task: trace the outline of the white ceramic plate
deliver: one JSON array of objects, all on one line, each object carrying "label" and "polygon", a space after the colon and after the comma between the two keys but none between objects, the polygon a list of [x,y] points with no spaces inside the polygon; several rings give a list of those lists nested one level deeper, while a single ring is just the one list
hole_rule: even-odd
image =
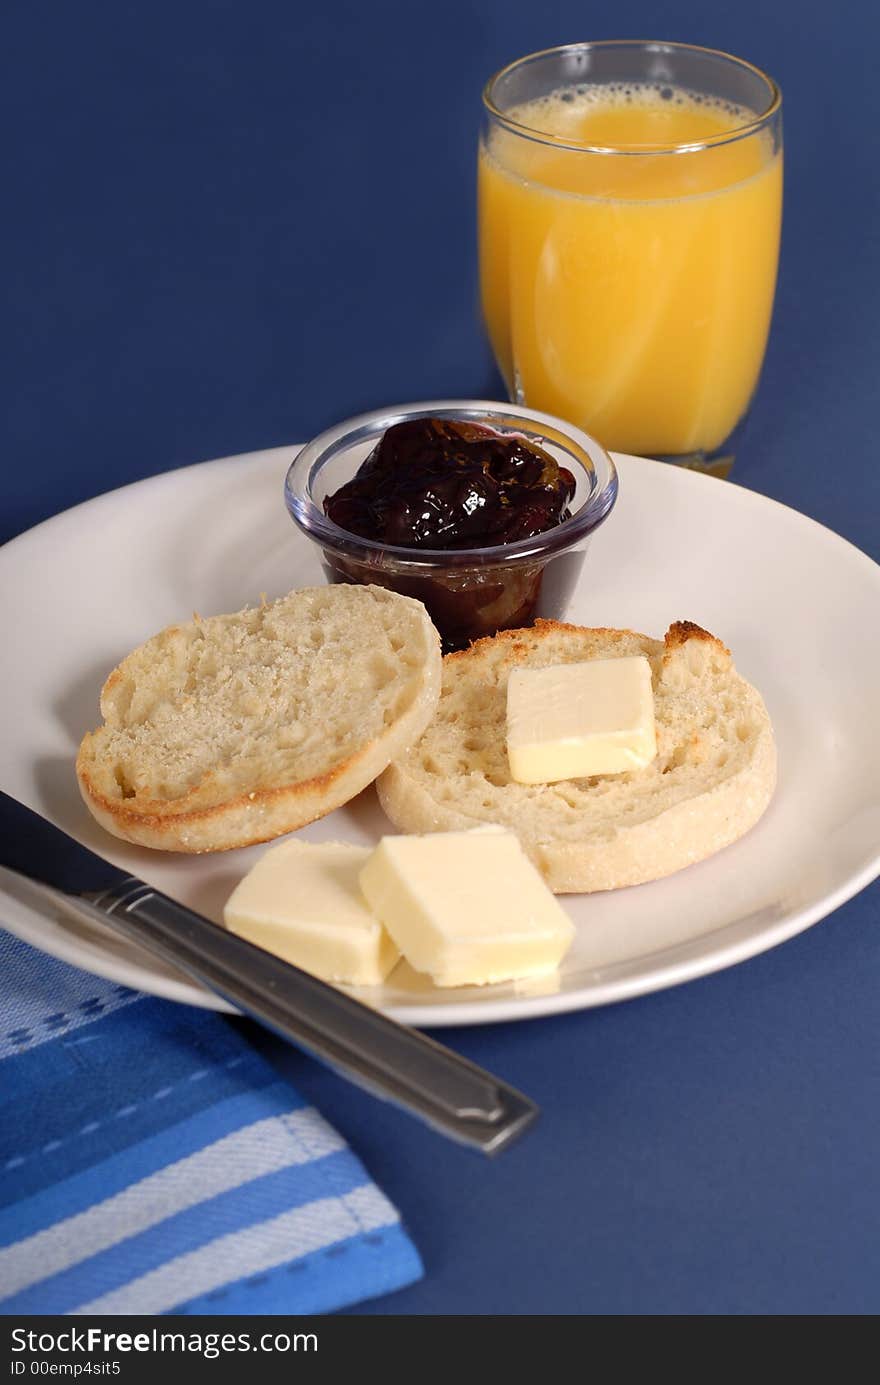
[{"label": "white ceramic plate", "polygon": [[[682,982],[757,954],[813,924],[867,884],[880,871],[880,739],[876,732],[880,689],[880,648],[876,639],[880,567],[839,537],[797,513],[734,485],[642,459],[620,458],[620,502],[595,539],[569,617],[584,624],[629,627],[660,637],[673,619],[692,619],[720,636],[734,651],[737,667],[764,694],[780,745],[780,781],[771,809],[749,835],[712,859],[653,885],[563,900],[577,924],[577,938],[557,977],[535,983],[439,991],[401,964],[383,987],[357,994],[416,1026],[494,1022],[602,1004]],[[0,551],[0,644],[5,654],[0,784],[94,849],[178,899],[219,920],[223,901],[263,847],[200,857],[177,857],[123,846],[93,823],[80,800],[72,768],[78,740],[99,721],[98,692],[106,674],[129,649],[163,626],[192,613],[230,611],[259,598],[324,580],[311,545],[297,534],[282,505],[282,486],[294,447],[201,464],[115,491],[43,523]],[[0,875],[0,921],[36,946],[98,974],[174,999],[223,1009],[213,998],[109,933],[69,922],[8,873]],[[304,830],[305,837],[373,843],[387,824],[370,789],[347,807]]]}]

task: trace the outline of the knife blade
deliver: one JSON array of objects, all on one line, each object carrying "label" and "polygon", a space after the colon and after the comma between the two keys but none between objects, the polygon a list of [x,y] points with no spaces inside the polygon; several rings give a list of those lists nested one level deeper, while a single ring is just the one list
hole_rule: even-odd
[{"label": "knife blade", "polygon": [[522,1093],[444,1046],[230,932],[107,861],[13,797],[0,790],[0,864],[42,886],[68,913],[110,926],[225,999],[239,1009],[356,1084],[418,1116],[442,1134],[487,1153],[498,1153],[531,1124],[540,1109]]}]

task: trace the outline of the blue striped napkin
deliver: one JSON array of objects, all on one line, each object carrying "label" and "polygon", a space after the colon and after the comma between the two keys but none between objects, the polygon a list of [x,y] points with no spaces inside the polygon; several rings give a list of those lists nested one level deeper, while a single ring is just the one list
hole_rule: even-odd
[{"label": "blue striped napkin", "polygon": [[304,1314],[328,1311],[396,1289],[420,1277],[422,1266],[396,1212],[336,1131],[256,1054],[231,1024],[214,1014],[150,998],[52,960],[4,932],[0,937],[0,1314]]}]

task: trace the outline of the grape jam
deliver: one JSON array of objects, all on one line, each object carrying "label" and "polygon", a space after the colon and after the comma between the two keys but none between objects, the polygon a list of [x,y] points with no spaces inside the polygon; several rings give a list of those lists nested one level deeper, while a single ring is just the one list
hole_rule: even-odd
[{"label": "grape jam", "polygon": [[393,546],[438,549],[467,549],[507,544],[539,535],[570,517],[568,505],[575,492],[574,477],[541,448],[519,436],[499,434],[482,425],[435,418],[423,418],[400,423],[387,430],[351,480],[323,501],[325,514],[341,528],[358,536]]},{"label": "grape jam", "polygon": [[[548,565],[544,554],[513,555],[509,545],[544,534],[569,518],[576,485],[573,475],[544,450],[519,434],[504,434],[482,424],[429,417],[402,422],[387,429],[351,480],[323,500],[325,515],[353,538],[369,539],[384,546],[368,554],[324,548],[324,565],[331,581],[381,584],[424,603],[442,638],[444,653],[464,648],[474,639],[530,624],[538,616],[561,618],[583,563],[583,551],[562,552]],[[439,555],[423,570],[404,554],[407,548],[448,552],[448,560]],[[463,550],[488,549],[471,563]]]}]

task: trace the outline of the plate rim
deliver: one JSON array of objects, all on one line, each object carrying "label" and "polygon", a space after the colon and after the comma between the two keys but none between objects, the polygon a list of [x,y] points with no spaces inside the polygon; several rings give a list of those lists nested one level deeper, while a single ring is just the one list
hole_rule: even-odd
[{"label": "plate rim", "polygon": [[[298,452],[306,444],[292,443],[201,460],[165,470],[120,485],[68,506],[8,539],[0,545],[0,570],[6,561],[6,555],[50,526],[63,522],[79,511],[117,498],[127,492],[160,484],[173,477],[196,471],[204,467],[253,463]],[[678,478],[687,478],[686,484],[721,486],[733,489],[745,503],[776,508],[819,531],[872,569],[880,569],[880,562],[850,540],[813,517],[785,503],[728,478],[722,479],[686,466],[679,466],[640,455],[610,451],[610,455],[616,466],[623,462],[626,469],[633,464],[653,469],[673,470]],[[280,488],[283,498],[283,477]]]},{"label": "plate rim", "polygon": [[[713,974],[769,951],[824,919],[871,884],[880,874],[880,843],[873,857],[845,880],[809,904],[784,915],[774,923],[754,926],[755,911],[686,941],[596,968],[603,979],[594,985],[567,991],[484,1000],[456,1000],[446,1005],[413,1003],[381,1006],[383,1013],[419,1028],[481,1025],[533,1019],[630,1000]],[[183,977],[176,979],[151,972],[139,959],[121,962],[108,951],[106,964],[91,958],[88,966],[75,954],[83,938],[58,919],[47,918],[49,948],[39,929],[2,920],[9,932],[67,963],[171,1001],[232,1014],[238,1013],[232,1005]],[[117,500],[144,487],[153,488],[203,468],[264,462],[295,454],[303,444],[284,444],[268,448],[202,460],[131,481],[68,507],[8,540],[0,550],[0,572],[16,562],[22,549],[81,512]],[[740,503],[778,509],[846,550],[847,559],[862,562],[873,579],[880,581],[880,565],[864,550],[811,516],[742,485],[683,468],[675,468],[679,481],[687,474],[686,485],[719,485],[734,489]],[[669,470],[669,464],[629,454],[611,453],[616,466]],[[0,884],[0,901],[6,895]]]},{"label": "plate rim", "polygon": [[[872,883],[880,874],[880,852],[876,860],[866,867],[862,877],[855,877],[808,908],[780,920],[776,928],[747,934],[742,943],[695,956],[691,962],[675,960],[676,954],[690,952],[707,939],[740,929],[753,915],[730,922],[697,938],[602,967],[602,973],[625,972],[655,957],[671,958],[667,965],[643,974],[581,990],[502,1000],[493,1003],[460,1001],[447,1006],[392,1005],[379,1007],[388,1017],[420,1029],[478,1026],[509,1022],[520,1022],[621,1003],[716,974],[766,953],[824,920]],[[140,962],[119,962],[108,952],[107,961],[86,967],[74,956],[78,935],[58,921],[49,920],[50,925],[72,941],[46,949],[27,925],[2,923],[7,931],[45,953],[104,979],[143,989],[124,974],[131,970],[143,975]],[[230,1015],[242,1015],[234,1006],[194,982],[150,973],[153,984],[143,994]],[[0,901],[5,894],[0,886]]]}]

